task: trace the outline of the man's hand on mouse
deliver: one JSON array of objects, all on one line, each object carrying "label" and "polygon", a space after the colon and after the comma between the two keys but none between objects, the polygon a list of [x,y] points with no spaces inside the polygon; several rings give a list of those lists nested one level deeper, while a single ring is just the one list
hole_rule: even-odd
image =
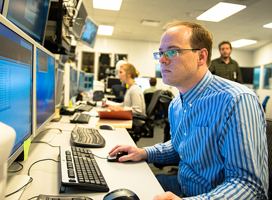
[{"label": "man's hand on mouse", "polygon": [[155,196],[153,200],[181,200],[183,199],[179,197],[174,194],[173,193],[168,191],[168,192],[163,193]]},{"label": "man's hand on mouse", "polygon": [[147,154],[145,150],[143,149],[138,148],[133,146],[125,145],[117,145],[112,149],[110,150],[109,155],[112,156],[116,155],[119,152],[128,152],[128,155],[125,155],[119,158],[119,162],[131,161],[135,161],[146,160],[147,158]]}]

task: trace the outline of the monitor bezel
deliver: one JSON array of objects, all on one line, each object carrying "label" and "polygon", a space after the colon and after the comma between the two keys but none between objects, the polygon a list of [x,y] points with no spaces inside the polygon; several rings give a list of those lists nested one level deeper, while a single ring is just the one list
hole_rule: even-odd
[{"label": "monitor bezel", "polygon": [[[32,34],[27,32],[26,30],[22,32],[24,32],[25,33],[36,42],[43,46],[44,46],[45,38],[46,31],[48,20],[49,13],[51,2],[51,0],[47,0],[49,1],[48,4],[46,18],[45,23],[43,28],[42,39],[37,42],[37,40],[36,40],[31,36]],[[2,14],[4,16],[10,21],[7,17],[9,4],[10,0],[5,0],[4,2]],[[17,26],[16,23],[15,26]]]},{"label": "monitor bezel", "polygon": [[[0,15],[0,23],[1,23],[12,31],[14,32],[33,45],[33,49],[32,56],[33,60],[32,65],[32,103],[31,108],[32,114],[31,116],[32,122],[30,134],[29,136],[26,136],[25,141],[31,138],[31,140],[33,140],[35,136],[35,130],[33,127],[33,122],[35,117],[34,112],[35,105],[34,98],[34,76],[33,69],[34,69],[36,65],[35,46],[36,42],[29,36],[2,15]],[[23,151],[25,146],[21,145],[11,154],[7,160],[7,165],[10,166],[20,155]]]},{"label": "monitor bezel", "polygon": [[[90,48],[94,48],[97,38],[98,32],[99,24],[94,21],[90,16],[87,16],[85,22],[85,24],[82,29],[80,36],[80,41],[87,46],[92,47]],[[93,44],[92,46],[90,43],[85,42],[82,38],[83,32],[84,34],[84,29],[87,23],[87,20],[90,20],[96,27],[97,25],[97,28],[95,38]]]},{"label": "monitor bezel", "polygon": [[[34,138],[41,132],[48,123],[52,120],[55,115],[55,109],[54,111],[38,128],[37,125],[37,101],[36,84],[36,58],[37,48],[39,48],[41,50],[54,58],[54,68],[55,69],[56,67],[56,59],[55,55],[48,50],[44,47],[36,42],[35,43],[35,50],[34,48],[35,56],[35,66],[33,72],[33,85],[34,83],[33,92],[33,99],[35,106],[34,112],[33,113],[35,117],[34,118],[34,130],[35,130],[34,134]],[[54,77],[56,75],[54,74]],[[54,78],[54,82],[55,80],[55,78]],[[54,73],[55,73],[55,70],[54,71]],[[55,99],[53,100],[55,101]],[[55,104],[55,102],[53,103]],[[54,85],[55,87],[55,84]]]}]

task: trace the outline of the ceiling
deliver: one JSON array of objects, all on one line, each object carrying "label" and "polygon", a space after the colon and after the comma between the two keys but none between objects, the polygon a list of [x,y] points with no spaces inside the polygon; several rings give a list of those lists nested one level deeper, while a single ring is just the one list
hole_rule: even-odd
[{"label": "ceiling", "polygon": [[[215,0],[134,0],[123,0],[121,7],[119,11],[113,11],[97,9],[93,9],[93,0],[83,0],[89,16],[97,23],[100,25],[110,25],[114,26],[114,30],[112,36],[103,36],[105,37],[132,40],[159,42],[162,34],[164,33],[163,27],[166,23],[175,20],[197,22],[203,25],[213,34],[214,40],[214,47],[217,47],[220,42],[224,40],[233,41],[240,39],[248,39],[257,40],[258,43],[238,48],[244,50],[253,51],[263,46],[268,43],[272,42],[272,29],[263,28],[264,25],[272,22],[272,0],[227,0],[223,1]],[[198,16],[218,3],[219,2],[226,2],[246,5],[247,7],[243,10],[219,22],[211,22],[195,20]],[[161,22],[158,27],[152,27],[140,25],[142,20],[152,20]]]}]

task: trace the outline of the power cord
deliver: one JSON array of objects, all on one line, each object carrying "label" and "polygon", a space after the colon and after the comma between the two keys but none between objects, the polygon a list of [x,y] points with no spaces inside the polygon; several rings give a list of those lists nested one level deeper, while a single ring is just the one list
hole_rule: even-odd
[{"label": "power cord", "polygon": [[39,160],[35,162],[29,167],[28,174],[30,177],[30,170],[32,167],[34,165],[39,162],[46,161],[50,160],[55,162],[59,162],[61,161],[57,161],[53,159],[42,159],[40,160]]},{"label": "power cord", "polygon": [[5,198],[6,198],[18,192],[25,187],[30,184],[33,180],[33,179],[31,176],[30,179],[28,182],[29,183],[27,183],[17,190],[5,196]]},{"label": "power cord", "polygon": [[21,171],[23,169],[23,165],[22,164],[18,162],[13,162],[16,163],[22,167],[17,170],[13,171],[6,171],[9,173],[15,173]]}]

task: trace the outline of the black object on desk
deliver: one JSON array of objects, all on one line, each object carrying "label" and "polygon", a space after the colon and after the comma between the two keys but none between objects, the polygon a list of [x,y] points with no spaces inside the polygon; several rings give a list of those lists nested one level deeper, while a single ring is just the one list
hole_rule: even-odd
[{"label": "black object on desk", "polygon": [[60,160],[61,180],[61,184],[60,193],[64,193],[66,187],[76,188],[81,189],[85,189],[90,191],[101,192],[108,192],[109,188],[99,167],[90,149],[80,147],[60,146]]},{"label": "black object on desk", "polygon": [[40,194],[37,199],[38,200],[93,200],[92,198],[80,196],[74,195],[65,196],[57,195],[48,195]]},{"label": "black object on desk", "polygon": [[73,145],[83,147],[91,147],[91,148],[95,147],[97,148],[104,147],[106,142],[102,135],[101,135],[97,129],[93,128],[81,127],[75,126],[71,133],[71,141]]},{"label": "black object on desk", "polygon": [[113,191],[110,192],[104,196],[103,200],[140,200],[138,196],[135,193],[128,189],[124,189],[124,188],[122,189],[117,189]]}]

